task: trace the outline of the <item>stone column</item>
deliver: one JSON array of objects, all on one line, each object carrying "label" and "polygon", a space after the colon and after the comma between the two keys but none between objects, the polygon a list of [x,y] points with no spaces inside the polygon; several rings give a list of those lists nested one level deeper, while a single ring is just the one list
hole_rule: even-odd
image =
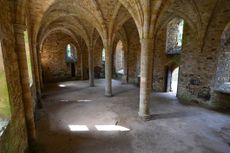
[{"label": "stone column", "polygon": [[33,103],[29,83],[29,78],[27,62],[25,46],[24,33],[24,32],[26,29],[27,28],[23,25],[14,24],[15,42],[15,48],[16,54],[17,52],[19,66],[21,83],[22,89],[23,100],[25,115],[26,122],[27,126],[28,138],[30,144],[32,144],[35,142],[36,138],[36,133],[34,120]]},{"label": "stone column", "polygon": [[123,56],[124,66],[123,64],[124,68],[124,75],[122,77],[122,82],[123,84],[127,84],[128,82],[128,49],[126,50],[124,50],[124,58]]},{"label": "stone column", "polygon": [[41,80],[40,75],[39,71],[40,73],[38,59],[37,47],[36,46],[38,45],[34,44],[36,45],[33,45],[33,49],[34,57],[33,55],[34,62],[34,66],[35,78],[34,82],[36,83],[35,86],[36,84],[37,99],[37,104],[39,108],[42,108],[42,104],[40,100],[41,98]]},{"label": "stone column", "polygon": [[139,112],[139,116],[143,118],[148,118],[150,115],[149,109],[150,99],[152,87],[152,74],[153,56],[153,40],[151,39],[142,39],[141,42],[141,73],[140,92],[140,97]]},{"label": "stone column", "polygon": [[171,92],[172,90],[172,85],[171,87],[172,83],[172,69],[170,66],[168,69],[167,75],[168,73],[166,80],[167,78],[167,92]]},{"label": "stone column", "polygon": [[106,41],[107,42],[105,46],[105,96],[110,97],[112,96],[112,48],[111,44],[110,44]]},{"label": "stone column", "polygon": [[42,61],[41,56],[41,51],[39,47],[37,46],[36,50],[37,49],[38,50],[37,55],[38,69],[39,73],[40,83],[41,91],[44,87],[43,76],[42,66],[42,62],[41,59]]},{"label": "stone column", "polygon": [[81,50],[81,80],[84,80],[84,67],[83,58],[83,54]]},{"label": "stone column", "polygon": [[94,81],[94,57],[93,53],[94,55],[93,51],[93,47],[91,46],[90,45],[88,51],[88,55],[89,69],[89,83],[90,87],[94,87],[95,86]]}]

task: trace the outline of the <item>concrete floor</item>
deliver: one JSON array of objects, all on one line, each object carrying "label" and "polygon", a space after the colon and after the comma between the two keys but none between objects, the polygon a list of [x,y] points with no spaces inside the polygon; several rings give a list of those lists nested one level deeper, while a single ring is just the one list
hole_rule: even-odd
[{"label": "concrete floor", "polygon": [[[219,113],[194,106],[185,106],[179,103],[177,99],[173,94],[167,93],[157,93],[152,94],[151,111],[153,114],[151,120],[146,122],[138,119],[138,115],[139,89],[132,85],[122,85],[117,81],[113,81],[113,89],[114,97],[110,98],[104,97],[104,80],[96,80],[96,87],[88,88],[88,81],[66,82],[48,85],[44,94],[43,103],[45,107],[37,112],[37,122],[38,140],[37,153],[230,153],[230,116]],[[131,130],[129,131],[98,131],[94,125],[114,125],[116,124]],[[71,131],[69,125],[83,125],[89,129],[89,131]]]}]

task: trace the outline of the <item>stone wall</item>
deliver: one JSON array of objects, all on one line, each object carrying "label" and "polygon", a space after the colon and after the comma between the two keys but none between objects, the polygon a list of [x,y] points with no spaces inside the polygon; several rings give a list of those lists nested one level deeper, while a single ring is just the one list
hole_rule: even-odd
[{"label": "stone wall", "polygon": [[104,47],[103,48],[103,44],[100,38],[98,38],[94,47],[94,67],[98,66],[101,67],[102,61],[102,51]]},{"label": "stone wall", "polygon": [[217,66],[215,82],[215,88],[218,88],[226,82],[230,82],[230,22],[226,27],[222,35],[221,44],[219,50],[219,54]]},{"label": "stone wall", "polygon": [[134,22],[131,18],[130,20],[127,21],[124,26],[127,34],[128,34],[127,37],[129,46],[128,49],[128,64],[127,62],[128,68],[128,81],[129,83],[133,83],[137,84],[138,82],[138,77],[140,74],[140,63],[141,47],[140,40],[139,36],[138,31]]},{"label": "stone wall", "polygon": [[200,50],[197,38],[194,34],[194,30],[193,32],[187,23],[186,21],[184,27],[183,44],[180,61],[180,71],[179,76],[178,93],[178,97],[182,99],[184,100],[182,101],[191,101],[197,97],[199,91],[202,84],[201,77],[198,72],[201,70],[199,69],[198,68],[198,59]]},{"label": "stone wall", "polygon": [[[175,55],[171,54],[167,54],[167,43],[175,43],[176,38],[173,37],[168,39],[172,39],[174,40],[167,41],[167,37],[169,34],[168,28],[172,23],[170,22],[165,26],[161,28],[162,29],[158,31],[155,43],[154,55],[153,62],[154,60],[153,69],[153,91],[156,92],[166,92],[168,79],[167,77],[170,72],[172,75],[173,70],[180,65],[180,54],[176,53]],[[170,32],[176,37],[178,31],[177,26],[174,32],[171,28]],[[177,18],[176,23],[179,21],[181,21],[181,20]],[[177,47],[175,46],[171,46],[170,48]]]},{"label": "stone wall", "polygon": [[75,64],[76,74],[77,78],[81,78],[81,64],[85,65],[87,62],[87,56],[83,55],[83,64],[82,61],[82,55],[83,51],[79,48],[71,37],[60,32],[58,32],[48,36],[44,43],[44,45],[41,54],[41,60],[43,72],[44,81],[57,81],[69,79],[72,77],[71,72],[71,65],[70,63],[66,63],[66,48],[67,44],[73,44],[76,48],[77,55],[78,59],[77,63]]},{"label": "stone wall", "polygon": [[8,127],[0,138],[0,153],[24,153],[28,151],[27,130],[25,120],[23,103],[22,98],[22,92],[20,78],[20,73],[18,65],[18,59],[15,48],[15,41],[13,28],[12,17],[15,17],[15,14],[11,13],[13,12],[11,6],[13,6],[14,1],[0,0],[0,7],[1,11],[0,16],[0,34],[3,39],[1,41],[4,60],[6,74],[9,93],[11,110],[11,116]]},{"label": "stone wall", "polygon": [[95,78],[103,78],[105,74],[104,69],[104,67],[102,63],[102,51],[104,47],[103,48],[103,44],[100,38],[101,37],[97,38],[94,48],[93,53],[94,51],[94,72],[95,72],[94,74]]}]

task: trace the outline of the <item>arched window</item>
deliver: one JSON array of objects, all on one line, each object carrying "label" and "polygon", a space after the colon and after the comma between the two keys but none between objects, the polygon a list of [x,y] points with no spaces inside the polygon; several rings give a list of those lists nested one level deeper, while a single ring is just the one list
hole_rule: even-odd
[{"label": "arched window", "polygon": [[120,74],[124,74],[124,55],[123,44],[121,40],[119,41],[118,41],[115,52],[114,56],[115,60],[114,59],[115,64],[114,62],[116,73]]},{"label": "arched window", "polygon": [[77,58],[76,49],[73,45],[69,44],[66,46],[66,62],[69,63],[73,63],[77,62]]},{"label": "arched window", "polygon": [[173,20],[168,23],[167,30],[167,34],[166,49],[166,53],[170,55],[173,54],[180,54],[182,47],[183,37],[184,21],[183,19],[178,18],[174,18]]},{"label": "arched window", "polygon": [[[5,73],[3,57],[2,50],[1,41],[0,44],[0,118],[9,118],[11,113],[10,112],[9,98],[7,85]],[[1,128],[0,131],[1,133]]]},{"label": "arched window", "polygon": [[28,70],[28,72],[30,85],[34,84],[33,83],[32,68],[31,58],[30,49],[29,41],[27,29],[24,33],[25,47],[26,51],[26,55]]},{"label": "arched window", "polygon": [[215,88],[224,92],[226,92],[230,93],[230,22],[225,29],[222,35],[221,42],[217,67],[216,74]]},{"label": "arched window", "polygon": [[104,64],[105,60],[105,48],[103,48],[102,51],[102,61]]}]

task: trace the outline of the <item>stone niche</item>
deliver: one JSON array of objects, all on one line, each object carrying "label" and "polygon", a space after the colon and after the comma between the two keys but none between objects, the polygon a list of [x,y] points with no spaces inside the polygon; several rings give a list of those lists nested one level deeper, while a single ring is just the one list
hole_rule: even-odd
[{"label": "stone niche", "polygon": [[217,69],[216,73],[215,86],[213,100],[213,104],[215,107],[216,108],[226,111],[230,112],[230,24],[229,24],[224,32],[222,37],[220,51],[220,55],[218,61]]},{"label": "stone niche", "polygon": [[220,109],[224,111],[230,112],[230,82],[227,82],[223,84],[219,89],[215,90],[214,95],[213,102],[213,106],[218,109]]}]

